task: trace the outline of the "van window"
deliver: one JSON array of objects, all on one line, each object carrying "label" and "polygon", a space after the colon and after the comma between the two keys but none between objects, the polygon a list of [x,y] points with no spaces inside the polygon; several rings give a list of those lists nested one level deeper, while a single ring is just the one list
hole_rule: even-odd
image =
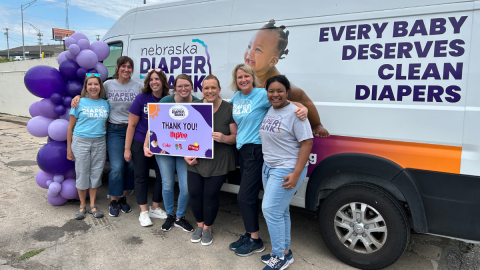
[{"label": "van window", "polygon": [[116,60],[122,55],[123,43],[124,42],[116,42],[114,43],[109,43],[110,53],[109,55],[103,62],[108,71],[108,78],[112,78],[115,72]]}]

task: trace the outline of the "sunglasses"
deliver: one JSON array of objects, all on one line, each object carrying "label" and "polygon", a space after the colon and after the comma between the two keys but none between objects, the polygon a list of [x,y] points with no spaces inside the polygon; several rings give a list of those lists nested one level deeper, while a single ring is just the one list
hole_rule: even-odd
[{"label": "sunglasses", "polygon": [[153,71],[159,72],[163,71],[159,68],[155,68],[157,69],[149,69],[148,72],[149,73]]},{"label": "sunglasses", "polygon": [[100,77],[100,74],[96,73],[86,73],[87,78],[88,77],[91,76]]}]

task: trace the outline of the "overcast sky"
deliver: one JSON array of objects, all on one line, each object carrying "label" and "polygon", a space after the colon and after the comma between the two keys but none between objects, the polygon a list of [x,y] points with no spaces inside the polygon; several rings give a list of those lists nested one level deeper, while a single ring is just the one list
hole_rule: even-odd
[{"label": "overcast sky", "polygon": [[[100,39],[120,16],[130,9],[143,4],[143,0],[68,0],[69,5],[68,10],[68,15],[69,29],[74,31],[83,33],[88,36],[91,42],[96,39],[96,35],[100,35]],[[65,29],[65,21],[66,17],[65,0],[37,0],[34,4],[23,11],[24,22],[29,22],[41,31],[44,45],[56,43],[52,40],[52,28],[58,28]],[[2,33],[6,32],[4,28],[9,28],[9,45],[11,49],[22,45],[21,5],[29,3],[32,0],[0,0],[0,27]],[[38,44],[38,40],[37,33],[32,26],[24,23],[25,45],[34,45]],[[6,36],[2,34],[0,38],[0,50],[7,50],[7,43]],[[148,4],[171,1],[173,0],[146,0]]]}]

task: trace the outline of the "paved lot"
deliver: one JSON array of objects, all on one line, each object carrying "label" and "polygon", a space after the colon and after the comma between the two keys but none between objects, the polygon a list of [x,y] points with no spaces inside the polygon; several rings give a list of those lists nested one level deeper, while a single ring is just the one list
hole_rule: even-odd
[{"label": "paved lot", "polygon": [[[239,209],[234,194],[221,193],[221,206],[213,231],[215,240],[211,246],[205,247],[190,242],[190,235],[177,228],[165,233],[159,229],[164,220],[153,219],[154,226],[145,228],[140,226],[138,221],[139,209],[132,194],[127,197],[134,211],[116,218],[108,217],[96,220],[89,216],[83,221],[77,221],[72,218],[80,202],[70,202],[63,206],[57,207],[50,205],[46,199],[47,191],[39,187],[35,181],[35,176],[39,169],[36,163],[36,154],[47,139],[33,137],[25,130],[28,119],[0,114],[0,210],[0,269],[99,269],[103,268],[116,269],[144,269],[148,268],[163,269],[261,269],[265,266],[259,259],[259,254],[244,258],[236,256],[227,247],[229,243],[237,239],[244,231]],[[407,251],[390,269],[480,269],[480,246],[428,235],[413,235]],[[297,208],[292,208],[292,245],[295,261],[288,269],[353,269],[335,258],[329,251],[321,239],[317,221],[309,219],[310,215]],[[104,184],[99,190],[97,206],[105,212],[108,210],[107,189]],[[265,222],[261,218],[261,235],[266,243],[267,251],[271,248]],[[32,257],[18,261],[19,257],[27,252],[40,249],[44,251]],[[186,218],[193,223],[195,219],[188,208]]]}]

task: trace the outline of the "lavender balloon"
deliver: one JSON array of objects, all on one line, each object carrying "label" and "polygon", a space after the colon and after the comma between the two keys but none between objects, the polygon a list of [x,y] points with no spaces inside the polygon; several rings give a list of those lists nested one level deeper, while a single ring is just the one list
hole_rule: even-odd
[{"label": "lavender balloon", "polygon": [[88,70],[89,69],[94,68],[97,62],[98,62],[98,58],[96,54],[92,51],[87,49],[85,50],[83,50],[77,55],[76,60],[80,67],[82,67]]},{"label": "lavender balloon", "polygon": [[65,97],[64,97],[63,101],[63,105],[67,108],[68,108],[72,105],[71,104],[72,97],[67,96]]},{"label": "lavender balloon", "polygon": [[37,163],[40,169],[48,173],[55,174],[63,174],[70,169],[74,167],[74,162],[67,159],[67,144],[64,142],[52,141],[43,146],[39,151],[37,155]]},{"label": "lavender balloon", "polygon": [[102,61],[106,59],[109,56],[110,52],[109,46],[104,42],[102,41],[95,41],[97,42],[93,42],[90,46],[90,50],[92,50],[98,57],[98,61]]},{"label": "lavender balloon", "polygon": [[67,60],[66,55],[65,57],[66,51],[65,51],[61,53],[60,53],[58,57],[57,56],[57,60],[58,64],[60,64],[64,61]]},{"label": "lavender balloon", "polygon": [[81,48],[79,45],[75,44],[71,44],[68,48],[68,50],[72,55],[76,55],[80,52]]},{"label": "lavender balloon", "polygon": [[74,60],[75,62],[76,58],[76,55],[74,55],[68,51],[66,51],[65,56],[67,60]]},{"label": "lavender balloon", "polygon": [[95,66],[95,68],[100,75],[102,81],[105,81],[107,79],[108,75],[108,71],[107,69],[102,63],[98,62]]},{"label": "lavender balloon", "polygon": [[72,33],[71,38],[74,38],[77,42],[77,44],[79,40],[84,39],[88,41],[89,43],[89,40],[87,36],[81,33],[77,33],[79,32],[73,34]]},{"label": "lavender balloon", "polygon": [[78,194],[78,192],[76,188],[76,183],[75,179],[66,179],[61,183],[61,187],[60,196],[61,196],[67,199],[76,199]]},{"label": "lavender balloon", "polygon": [[67,83],[65,87],[65,91],[66,95],[71,96],[69,97],[74,97],[81,94],[83,88],[83,84],[81,82],[74,80],[72,80]]},{"label": "lavender balloon", "polygon": [[38,105],[38,108],[41,115],[48,118],[56,118],[57,116],[54,110],[56,105],[55,104],[51,102],[49,98],[44,98],[46,99],[41,100]]},{"label": "lavender balloon", "polygon": [[61,94],[64,90],[65,85],[66,83],[59,71],[52,67],[43,65],[38,65],[29,69],[25,75],[24,80],[25,85],[28,90],[34,95],[38,97],[45,98],[49,98],[53,93],[57,93]]},{"label": "lavender balloon", "polygon": [[42,116],[36,116],[28,121],[27,125],[27,129],[29,133],[33,136],[38,137],[44,137],[48,136],[48,127],[53,120],[54,119],[44,117]]},{"label": "lavender balloon", "polygon": [[77,40],[71,37],[70,37],[66,39],[65,40],[65,45],[68,49],[70,45],[78,43],[77,42]]},{"label": "lavender balloon", "polygon": [[49,190],[48,188],[47,194],[48,196],[55,197],[59,195],[59,191],[58,193],[53,192],[50,188],[54,182],[53,183],[49,185]]},{"label": "lavender balloon", "polygon": [[49,185],[50,187],[50,184],[54,182],[53,180],[49,180],[46,182],[47,188],[47,190]]},{"label": "lavender balloon", "polygon": [[62,142],[67,140],[67,134],[69,122],[67,120],[63,119],[57,119],[50,123],[48,127],[48,136],[52,138],[53,140]]},{"label": "lavender balloon", "polygon": [[64,176],[62,175],[56,175],[53,177],[53,181],[58,183],[62,183],[64,180]]},{"label": "lavender balloon", "polygon": [[77,43],[81,50],[89,49],[90,45],[90,42],[86,39],[81,39],[77,42],[79,43]]},{"label": "lavender balloon", "polygon": [[68,199],[65,198],[61,196],[57,196],[51,197],[53,196],[47,196],[48,202],[55,206],[65,205],[63,204],[67,203]]},{"label": "lavender balloon", "polygon": [[50,174],[43,171],[39,171],[36,176],[36,181],[39,186],[45,189],[48,189],[48,185],[47,182],[52,180],[54,176],[53,174]]},{"label": "lavender balloon", "polygon": [[32,103],[30,107],[29,108],[29,112],[32,117],[39,116],[40,114],[39,110],[38,109],[38,105],[39,101],[35,101],[37,102]]},{"label": "lavender balloon", "polygon": [[54,194],[58,194],[60,192],[61,188],[61,184],[59,182],[55,182],[54,180],[54,182],[50,184],[48,188],[50,192],[51,191]]}]

